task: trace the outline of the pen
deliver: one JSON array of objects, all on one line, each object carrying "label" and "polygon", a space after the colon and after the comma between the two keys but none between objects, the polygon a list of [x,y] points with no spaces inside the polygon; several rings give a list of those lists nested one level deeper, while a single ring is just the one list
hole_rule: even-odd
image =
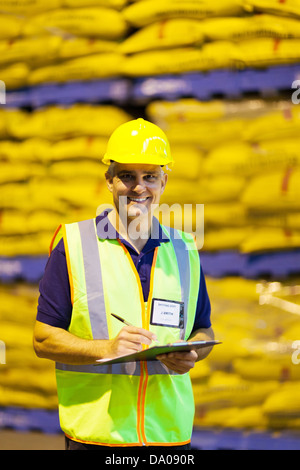
[{"label": "pen", "polygon": [[119,316],[113,313],[111,313],[111,315],[128,326],[133,326],[132,324],[126,321],[126,320]]},{"label": "pen", "polygon": [[[132,324],[128,322],[123,318],[113,313],[110,314],[118,320],[122,322],[128,326],[133,326]],[[151,342],[153,343],[157,343],[157,339],[156,339]]]}]

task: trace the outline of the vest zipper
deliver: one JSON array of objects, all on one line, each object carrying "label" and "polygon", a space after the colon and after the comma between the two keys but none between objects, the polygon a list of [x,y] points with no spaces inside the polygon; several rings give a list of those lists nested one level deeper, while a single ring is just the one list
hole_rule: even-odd
[{"label": "vest zipper", "polygon": [[[138,425],[139,425],[140,433],[139,437],[142,444],[144,446],[146,445],[147,441],[145,434],[144,424],[145,414],[145,403],[146,391],[148,380],[148,370],[146,361],[141,361],[140,364],[141,371],[140,382],[141,388],[138,390],[141,390],[141,394],[139,394],[139,398],[138,402],[140,413],[139,412],[140,419]],[[157,257],[158,247],[156,247],[154,253],[152,265],[151,267],[150,284],[149,292],[147,302],[147,309],[145,309],[145,304],[141,296],[142,316],[142,324],[143,328],[149,330],[149,321],[150,319],[149,310],[151,302],[153,289],[153,282],[154,270],[156,262]],[[140,289],[142,289],[139,277],[138,276],[138,280],[140,285]]]},{"label": "vest zipper", "polygon": [[[147,442],[144,430],[144,419],[146,388],[147,388],[148,378],[147,361],[140,361],[140,376],[138,392],[137,411],[137,431],[139,442],[142,446],[146,446]],[[123,248],[125,253],[136,276],[137,281],[139,288],[141,302],[142,312],[142,327],[149,330],[149,300],[151,304],[153,286],[153,282],[154,268],[156,263],[158,247],[155,248],[151,269],[150,282],[150,286],[149,293],[147,301],[147,312],[145,309],[145,305],[143,297],[142,288],[141,282],[137,270],[127,249],[121,241],[117,239],[119,243]]]},{"label": "vest zipper", "polygon": [[141,373],[140,378],[138,398],[138,402],[137,407],[138,407],[137,414],[138,419],[137,426],[139,441],[144,447],[147,442],[146,437],[144,431],[144,422],[145,400],[146,390],[148,379],[147,366],[145,361],[140,362]]}]

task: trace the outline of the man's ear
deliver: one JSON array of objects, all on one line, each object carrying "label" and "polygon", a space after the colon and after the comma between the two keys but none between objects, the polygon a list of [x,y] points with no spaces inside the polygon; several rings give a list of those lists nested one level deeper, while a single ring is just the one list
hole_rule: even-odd
[{"label": "man's ear", "polygon": [[161,195],[164,191],[167,183],[168,177],[168,176],[165,172],[162,176],[162,180]]}]

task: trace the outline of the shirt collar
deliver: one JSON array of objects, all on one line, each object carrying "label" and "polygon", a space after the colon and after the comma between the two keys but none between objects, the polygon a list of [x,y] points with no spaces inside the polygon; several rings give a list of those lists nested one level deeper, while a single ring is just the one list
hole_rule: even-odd
[{"label": "shirt collar", "polygon": [[[110,222],[108,218],[108,214],[111,209],[108,209],[103,211],[100,215],[96,217],[97,234],[100,239],[108,239],[113,240],[120,239],[121,242],[127,242],[117,231]],[[170,238],[165,233],[162,228],[162,227],[157,218],[153,217],[151,235],[147,242],[147,245],[151,245],[151,247],[158,246],[162,243],[170,241]]]}]

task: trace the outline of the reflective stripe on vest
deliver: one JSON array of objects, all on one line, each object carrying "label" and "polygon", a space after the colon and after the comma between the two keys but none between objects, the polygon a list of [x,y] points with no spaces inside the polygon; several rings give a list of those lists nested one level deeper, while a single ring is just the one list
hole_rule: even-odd
[{"label": "reflective stripe on vest", "polygon": [[[125,247],[117,240],[100,240],[97,236],[95,219],[63,226],[64,240],[70,281],[73,312],[69,332],[87,339],[99,339],[112,338],[123,325],[113,324],[110,315],[112,303],[119,314],[125,309],[130,322],[158,333],[159,340],[189,338],[193,326],[199,287],[200,273],[199,255],[196,249],[187,250],[188,244],[195,246],[191,237],[164,228],[172,241],[164,243],[157,249],[151,274],[149,305],[145,307],[139,278],[130,256]],[[177,444],[189,441],[193,422],[193,397],[189,374],[180,375],[172,372],[158,360],[147,363],[131,363],[95,366],[91,365],[76,366],[61,364],[56,365],[61,427],[72,439],[99,443],[106,445],[126,445],[148,443],[164,443]],[[152,296],[169,300],[181,300],[185,302],[185,316],[184,329],[150,326],[150,309]],[[173,417],[174,406],[183,410],[177,417]],[[117,276],[122,277],[116,287],[115,282]],[[119,299],[122,293],[124,301]],[[174,421],[170,429],[170,420]],[[120,291],[120,296],[113,294]]]}]

